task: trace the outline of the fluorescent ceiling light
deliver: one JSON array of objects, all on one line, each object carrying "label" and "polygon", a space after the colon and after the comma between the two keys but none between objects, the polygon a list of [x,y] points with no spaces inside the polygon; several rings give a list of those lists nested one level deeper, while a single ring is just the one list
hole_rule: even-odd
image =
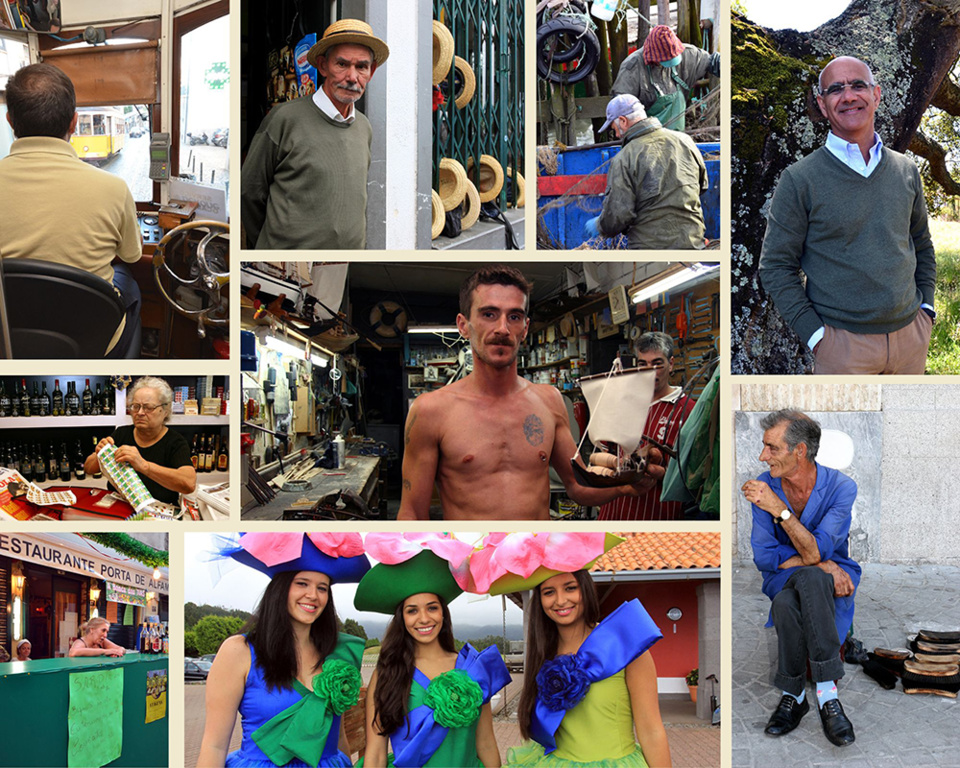
[{"label": "fluorescent ceiling light", "polygon": [[639,303],[662,293],[672,290],[701,277],[719,268],[719,264],[711,264],[698,263],[687,266],[679,265],[672,266],[642,283],[633,290],[631,298],[633,303]]},{"label": "fluorescent ceiling light", "polygon": [[[269,347],[283,354],[289,355],[298,359],[305,359],[306,356],[305,349],[298,347],[272,335],[266,335],[264,343]],[[314,364],[320,367],[327,367],[329,358],[317,352],[312,352],[310,356],[310,361]]]},{"label": "fluorescent ceiling light", "polygon": [[437,326],[421,325],[408,328],[407,333],[433,333],[437,334],[450,333],[455,333],[459,334],[459,328],[456,326]]}]

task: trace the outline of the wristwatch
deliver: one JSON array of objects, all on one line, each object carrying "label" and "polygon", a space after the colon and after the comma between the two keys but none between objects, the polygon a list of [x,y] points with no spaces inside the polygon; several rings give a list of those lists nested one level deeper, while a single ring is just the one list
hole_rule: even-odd
[{"label": "wristwatch", "polygon": [[788,509],[784,509],[777,518],[777,522],[781,523],[791,518],[792,514]]}]

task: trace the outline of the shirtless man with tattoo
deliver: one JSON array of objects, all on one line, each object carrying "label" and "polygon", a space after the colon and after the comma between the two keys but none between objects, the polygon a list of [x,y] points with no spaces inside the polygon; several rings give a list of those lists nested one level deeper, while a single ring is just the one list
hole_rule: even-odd
[{"label": "shirtless man with tattoo", "polygon": [[549,520],[549,466],[553,466],[563,481],[568,495],[580,505],[598,506],[623,495],[639,496],[654,487],[665,472],[656,455],[650,457],[649,475],[638,484],[599,489],[578,484],[569,461],[577,452],[560,392],[548,385],[533,384],[517,374],[517,354],[529,328],[528,307],[531,286],[521,272],[506,265],[487,265],[465,280],[460,293],[459,332],[471,342],[475,368],[467,377],[416,399],[408,415],[404,437],[403,488],[398,520],[428,520],[434,482],[437,486],[445,520]]}]

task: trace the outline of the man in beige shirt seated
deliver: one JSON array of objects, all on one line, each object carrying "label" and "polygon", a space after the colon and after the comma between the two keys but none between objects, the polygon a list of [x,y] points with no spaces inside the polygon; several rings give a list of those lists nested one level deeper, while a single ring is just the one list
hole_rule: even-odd
[{"label": "man in beige shirt seated", "polygon": [[[140,232],[133,199],[125,180],[82,162],[69,142],[77,123],[75,88],[70,80],[61,70],[48,64],[32,64],[19,69],[8,81],[6,92],[7,118],[16,138],[7,157],[0,160],[0,253],[4,259],[21,258],[58,262],[86,270],[113,284],[123,298],[126,314],[108,346],[109,357],[123,357],[131,347],[140,347],[140,289],[126,264],[138,261],[141,255]],[[121,262],[111,264],[117,256]]]}]

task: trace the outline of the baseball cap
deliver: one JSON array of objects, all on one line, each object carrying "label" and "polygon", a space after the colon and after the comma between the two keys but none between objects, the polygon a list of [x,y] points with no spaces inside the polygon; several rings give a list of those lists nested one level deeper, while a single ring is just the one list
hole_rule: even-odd
[{"label": "baseball cap", "polygon": [[607,130],[613,121],[620,117],[629,117],[639,112],[642,117],[646,117],[645,109],[637,97],[631,94],[620,94],[610,100],[606,108],[606,121],[600,129],[599,134]]}]

